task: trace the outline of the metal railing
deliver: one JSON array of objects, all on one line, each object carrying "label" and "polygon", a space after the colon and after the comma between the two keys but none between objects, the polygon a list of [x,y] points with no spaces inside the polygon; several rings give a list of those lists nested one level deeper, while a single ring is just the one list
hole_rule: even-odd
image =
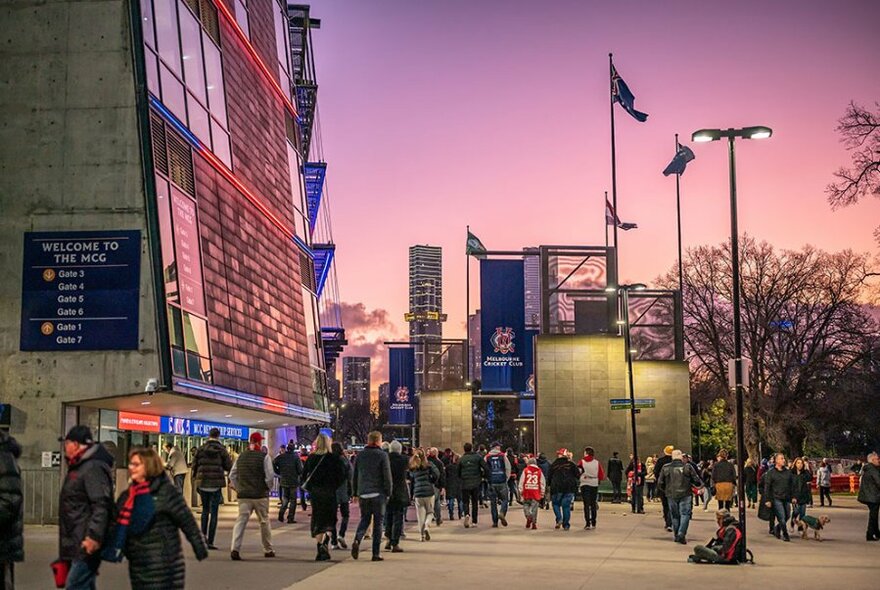
[{"label": "metal railing", "polygon": [[51,469],[22,469],[21,474],[24,508],[24,523],[29,524],[58,524],[58,506],[61,480],[58,468]]}]

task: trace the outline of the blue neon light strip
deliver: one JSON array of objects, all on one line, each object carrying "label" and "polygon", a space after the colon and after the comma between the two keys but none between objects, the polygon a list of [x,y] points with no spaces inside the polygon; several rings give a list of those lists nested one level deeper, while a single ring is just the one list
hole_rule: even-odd
[{"label": "blue neon light strip", "polygon": [[246,407],[252,409],[273,411],[277,413],[320,421],[329,421],[330,417],[329,413],[310,409],[276,400],[242,392],[236,390],[180,379],[174,379],[174,386],[180,387],[236,400],[240,402],[247,402]]},{"label": "blue neon light strip", "polygon": [[154,107],[160,114],[182,134],[192,146],[201,151],[204,149],[201,143],[177,117],[172,113],[156,98],[150,93],[149,98],[150,105]]},{"label": "blue neon light strip", "polygon": [[310,247],[298,236],[294,235],[293,238],[294,243],[306,253],[309,257],[314,259],[314,253]]}]

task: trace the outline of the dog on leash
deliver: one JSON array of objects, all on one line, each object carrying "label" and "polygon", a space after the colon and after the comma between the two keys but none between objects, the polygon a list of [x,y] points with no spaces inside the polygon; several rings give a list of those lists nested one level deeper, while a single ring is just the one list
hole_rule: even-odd
[{"label": "dog on leash", "polygon": [[798,529],[801,533],[802,539],[806,540],[808,537],[808,533],[811,529],[814,535],[814,539],[821,542],[822,539],[820,531],[824,530],[825,528],[831,520],[828,516],[824,516],[815,517],[807,515],[802,518],[798,519],[797,524]]}]

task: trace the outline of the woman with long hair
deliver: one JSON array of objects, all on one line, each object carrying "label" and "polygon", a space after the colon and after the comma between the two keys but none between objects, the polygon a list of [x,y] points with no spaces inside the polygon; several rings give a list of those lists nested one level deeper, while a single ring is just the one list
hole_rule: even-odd
[{"label": "woman with long hair", "polygon": [[332,439],[327,435],[320,432],[313,444],[313,450],[305,462],[301,488],[307,490],[311,501],[312,509],[310,531],[317,544],[316,561],[326,561],[331,559],[328,546],[331,536],[335,532],[337,519],[337,491],[346,481],[346,469],[343,459],[332,452]]},{"label": "woman with long hair", "polygon": [[182,495],[166,474],[161,458],[155,449],[138,447],[130,450],[128,466],[130,485],[120,496],[117,502],[117,517],[101,556],[106,560],[118,562],[124,557],[129,561],[129,574],[133,590],[182,590],[185,586],[185,563],[179,532],[183,532],[200,561],[208,557],[207,543]]},{"label": "woman with long hair", "polygon": [[811,492],[810,487],[812,479],[812,474],[806,466],[806,464],[802,457],[798,457],[793,462],[791,470],[794,481],[792,516],[790,525],[793,529],[797,521],[805,516],[807,507],[811,499]]},{"label": "woman with long hair", "polygon": [[427,529],[427,520],[429,515],[433,513],[434,503],[434,485],[439,479],[439,473],[437,469],[427,458],[423,450],[419,449],[414,454],[410,462],[410,476],[413,482],[413,496],[415,500],[420,536],[422,541],[430,541],[430,535]]}]

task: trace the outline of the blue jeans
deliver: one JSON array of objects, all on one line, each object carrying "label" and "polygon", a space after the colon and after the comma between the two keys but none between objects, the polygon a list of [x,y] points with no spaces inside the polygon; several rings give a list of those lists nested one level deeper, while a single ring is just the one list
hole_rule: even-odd
[{"label": "blue jeans", "polygon": [[447,508],[449,516],[449,520],[453,520],[454,510],[457,501],[457,511],[459,519],[461,518],[464,511],[463,508],[463,503],[461,497],[452,497],[448,496],[446,500]]},{"label": "blue jeans", "polygon": [[[489,490],[490,510],[493,524],[497,524],[499,520],[499,517],[505,517],[509,507],[508,487],[506,483],[500,484],[491,484]],[[500,499],[501,507],[500,516],[499,513],[497,503]]]},{"label": "blue jeans", "polygon": [[96,579],[100,560],[84,560],[79,559],[72,561],[65,588],[68,590],[96,590]]},{"label": "blue jeans", "polygon": [[213,546],[217,527],[219,505],[222,499],[222,490],[208,491],[198,490],[202,506],[201,523],[201,533],[207,537],[207,543]]},{"label": "blue jeans", "polygon": [[554,493],[551,498],[553,509],[556,520],[557,523],[561,523],[564,529],[570,529],[570,519],[572,502],[574,501],[574,493]]},{"label": "blue jeans", "polygon": [[776,517],[777,527],[781,527],[784,531],[791,516],[791,503],[788,501],[773,499],[772,501],[773,509]]},{"label": "blue jeans", "polygon": [[803,503],[796,504],[792,504],[792,520],[801,519],[806,515],[807,508],[807,504]]},{"label": "blue jeans", "polygon": [[296,487],[279,486],[279,492],[281,499],[281,505],[278,517],[279,521],[283,521],[286,512],[290,509],[288,516],[288,522],[291,523],[295,522],[296,502]]},{"label": "blue jeans", "polygon": [[692,515],[693,503],[693,498],[691,494],[679,499],[667,498],[672,524],[673,533],[678,537],[685,537],[687,533],[690,520]]},{"label": "blue jeans", "polygon": [[371,517],[373,522],[372,537],[372,555],[376,556],[380,554],[380,549],[382,538],[382,533],[386,503],[386,497],[382,494],[372,498],[359,498],[359,505],[361,516],[355,537],[355,541],[360,543],[366,533]]}]

